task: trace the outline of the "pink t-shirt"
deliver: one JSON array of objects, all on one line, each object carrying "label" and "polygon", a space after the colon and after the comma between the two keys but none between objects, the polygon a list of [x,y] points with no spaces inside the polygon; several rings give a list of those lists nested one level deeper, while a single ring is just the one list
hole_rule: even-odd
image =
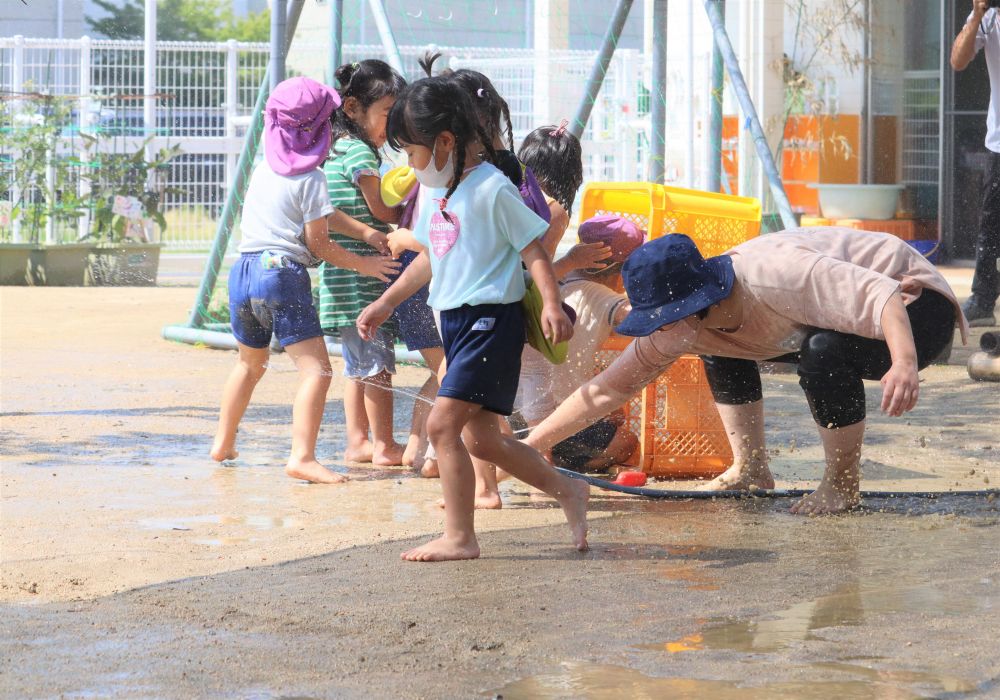
[{"label": "pink t-shirt", "polygon": [[733,260],[735,279],[732,294],[741,296],[743,316],[740,326],[731,332],[706,327],[694,316],[633,341],[598,381],[628,394],[641,390],[685,353],[731,357],[762,361],[798,351],[810,329],[821,328],[883,340],[882,312],[891,295],[899,290],[906,305],[914,301],[924,288],[934,290],[953,302],[964,344],[968,328],[952,289],[934,266],[907,243],[889,234],[864,232],[840,227],[812,227],[759,236],[726,252]]}]

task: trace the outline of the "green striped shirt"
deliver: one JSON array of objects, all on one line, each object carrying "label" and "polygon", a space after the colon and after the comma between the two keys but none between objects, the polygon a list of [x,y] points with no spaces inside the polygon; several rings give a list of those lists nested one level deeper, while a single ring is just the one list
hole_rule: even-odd
[{"label": "green striped shirt", "polygon": [[[358,184],[358,178],[364,175],[379,175],[378,162],[375,153],[361,140],[350,138],[339,138],[335,144],[330,157],[324,165],[330,199],[334,207],[355,219],[385,233],[389,232],[389,226],[376,219],[369,210]],[[363,309],[378,298],[386,290],[385,282],[324,263],[320,267],[319,302],[320,321],[324,331],[333,332],[340,328],[353,325]],[[368,256],[377,255],[379,251],[363,242],[331,231],[330,238],[352,253]]]}]

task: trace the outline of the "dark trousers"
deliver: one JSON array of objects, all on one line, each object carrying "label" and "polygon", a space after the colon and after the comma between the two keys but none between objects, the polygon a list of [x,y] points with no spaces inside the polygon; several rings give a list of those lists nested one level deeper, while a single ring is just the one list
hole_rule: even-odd
[{"label": "dark trousers", "polygon": [[[815,421],[822,427],[839,428],[859,422],[866,417],[865,397],[863,379],[876,380],[881,378],[892,364],[887,342],[829,330],[816,329],[806,337],[799,352],[775,358],[774,361],[797,362],[800,381]],[[917,353],[918,367],[922,370],[941,353],[953,336],[956,311],[950,300],[938,293],[925,288],[919,298],[907,307]],[[702,356],[707,376],[715,401],[721,404],[736,405],[754,402],[763,398],[759,369],[756,361],[716,356]]]},{"label": "dark trousers", "polygon": [[1000,153],[989,152],[989,162],[983,187],[980,228],[976,246],[976,264],[972,288],[972,292],[978,305],[992,309],[1000,292],[1000,273],[998,273],[997,264],[1000,257]]}]

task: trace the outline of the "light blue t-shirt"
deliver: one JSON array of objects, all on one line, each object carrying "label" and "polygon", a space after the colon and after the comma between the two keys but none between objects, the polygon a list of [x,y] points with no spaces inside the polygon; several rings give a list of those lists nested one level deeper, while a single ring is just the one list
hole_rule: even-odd
[{"label": "light blue t-shirt", "polygon": [[454,309],[464,305],[511,303],[520,301],[525,293],[520,252],[547,230],[548,224],[525,205],[518,191],[504,174],[492,165],[485,162],[469,172],[448,201],[446,210],[458,226],[451,225],[441,216],[437,201],[445,195],[446,188],[428,190],[422,198],[419,215],[413,229],[416,240],[428,249],[433,274],[428,304],[436,310]]}]

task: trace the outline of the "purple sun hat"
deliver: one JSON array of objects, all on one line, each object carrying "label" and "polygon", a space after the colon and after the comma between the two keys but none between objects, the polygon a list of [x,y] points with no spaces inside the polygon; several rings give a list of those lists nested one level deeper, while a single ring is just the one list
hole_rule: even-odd
[{"label": "purple sun hat", "polygon": [[612,249],[612,256],[603,262],[610,264],[624,262],[632,252],[642,245],[646,234],[629,220],[617,215],[597,215],[580,224],[578,231],[579,240],[583,243],[603,243]]},{"label": "purple sun hat", "polygon": [[281,82],[268,98],[265,110],[265,155],[268,163],[275,173],[285,176],[301,175],[317,167],[327,158],[331,146],[332,132],[330,116],[342,104],[339,94],[332,88],[306,77],[296,77]]}]

